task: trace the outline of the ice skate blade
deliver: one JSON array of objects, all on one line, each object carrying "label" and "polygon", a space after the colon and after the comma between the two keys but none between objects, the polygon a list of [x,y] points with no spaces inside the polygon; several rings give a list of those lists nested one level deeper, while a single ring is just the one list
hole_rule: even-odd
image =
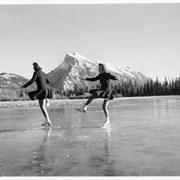
[{"label": "ice skate blade", "polygon": [[86,111],[86,110],[79,108],[75,109],[80,112],[81,112],[85,113]]},{"label": "ice skate blade", "polygon": [[110,125],[110,123],[104,123],[103,125],[102,123],[102,128],[109,127]]},{"label": "ice skate blade", "polygon": [[40,125],[43,127],[51,127],[51,124],[47,123],[44,123]]}]

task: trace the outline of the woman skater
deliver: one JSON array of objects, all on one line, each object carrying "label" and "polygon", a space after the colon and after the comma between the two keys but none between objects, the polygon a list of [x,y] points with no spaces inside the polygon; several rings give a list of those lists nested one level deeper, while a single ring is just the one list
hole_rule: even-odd
[{"label": "woman skater", "polygon": [[81,78],[84,80],[91,81],[95,81],[100,80],[101,88],[99,89],[90,90],[91,95],[92,94],[87,101],[83,106],[83,107],[79,109],[79,111],[84,112],[88,111],[87,110],[88,105],[90,104],[93,99],[100,98],[104,98],[103,106],[102,107],[104,111],[105,115],[105,121],[102,126],[105,126],[110,125],[109,113],[108,108],[109,101],[113,99],[113,97],[111,87],[111,79],[114,80],[118,80],[118,77],[111,74],[106,71],[105,65],[104,65],[100,63],[99,66],[99,75],[93,78],[89,78],[85,77]]},{"label": "woman skater", "polygon": [[36,82],[37,86],[37,90],[35,91],[29,92],[28,94],[31,100],[39,99],[39,105],[42,112],[45,118],[45,122],[42,124],[40,125],[45,126],[51,126],[51,122],[47,111],[46,109],[46,105],[49,106],[49,103],[47,98],[48,94],[48,85],[46,84],[50,83],[50,82],[47,77],[47,75],[43,72],[41,67],[36,62],[32,64],[34,65],[33,66],[34,72],[32,79],[29,81],[24,85],[20,88],[25,88],[29,86],[35,82]]}]

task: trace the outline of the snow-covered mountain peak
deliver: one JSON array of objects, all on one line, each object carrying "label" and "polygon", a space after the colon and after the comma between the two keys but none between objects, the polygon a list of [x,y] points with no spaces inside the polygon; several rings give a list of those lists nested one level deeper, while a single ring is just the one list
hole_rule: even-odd
[{"label": "snow-covered mountain peak", "polygon": [[[49,73],[49,77],[51,78],[52,86],[58,89],[65,90],[73,90],[77,85],[78,87],[85,86],[90,86],[92,82],[84,81],[80,78],[86,76],[90,77],[94,77],[99,73],[98,70],[98,64],[100,63],[104,63],[99,60],[97,61],[93,61],[86,58],[86,57],[79,54],[75,52],[76,53],[67,53],[65,57],[63,62],[55,69]],[[107,70],[111,72],[110,73],[118,75],[120,78],[119,82],[120,81],[127,81],[131,79],[133,81],[137,81],[137,82],[142,84],[148,80],[149,78],[142,74],[132,70],[130,67],[123,67],[118,65],[114,65],[110,63],[105,63]]]},{"label": "snow-covered mountain peak", "polygon": [[68,60],[71,60],[71,62],[74,61],[75,63],[79,63],[80,66],[83,66],[85,64],[94,64],[97,62],[94,62],[89,59],[88,59],[84,56],[78,53],[74,52],[75,53],[67,53],[64,61],[69,62]]},{"label": "snow-covered mountain peak", "polygon": [[110,63],[105,63],[105,65],[107,69],[108,70],[118,73],[119,73],[119,71],[118,68],[119,70],[118,66],[116,66]]},{"label": "snow-covered mountain peak", "polygon": [[86,57],[79,54],[75,52],[73,53],[67,53],[66,56],[72,57],[76,59],[83,60],[88,59]]},{"label": "snow-covered mountain peak", "polygon": [[88,59],[84,56],[81,55],[77,53],[67,53],[65,56],[64,60],[55,70],[60,72],[61,71],[62,73],[62,70],[67,72],[68,70],[70,74],[70,72],[71,70],[71,74],[77,74],[80,70],[84,69],[86,71],[87,71],[86,69],[89,69],[89,71],[93,71],[93,73],[96,66],[97,68],[97,62],[94,62],[89,59]]}]

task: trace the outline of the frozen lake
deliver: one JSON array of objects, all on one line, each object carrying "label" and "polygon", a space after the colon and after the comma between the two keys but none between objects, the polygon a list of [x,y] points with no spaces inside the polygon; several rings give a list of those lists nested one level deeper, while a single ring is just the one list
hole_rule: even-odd
[{"label": "frozen lake", "polygon": [[180,96],[168,97],[123,98],[110,102],[109,106],[111,126],[107,128],[100,128],[104,120],[104,116],[101,105],[95,101],[89,108],[86,114],[79,112],[72,106],[66,107],[50,106],[48,110],[52,123],[52,127],[44,129],[39,126],[44,120],[41,112],[38,107],[30,108],[6,109],[0,109],[0,175],[3,176],[180,176]]}]

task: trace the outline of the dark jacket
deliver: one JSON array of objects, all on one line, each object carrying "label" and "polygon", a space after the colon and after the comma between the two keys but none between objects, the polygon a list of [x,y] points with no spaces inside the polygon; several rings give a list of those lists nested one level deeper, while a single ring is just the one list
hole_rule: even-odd
[{"label": "dark jacket", "polygon": [[103,73],[101,73],[97,76],[93,78],[86,78],[86,80],[91,81],[95,81],[100,80],[101,87],[100,90],[104,90],[106,92],[110,90],[111,86],[111,80],[110,82],[111,78],[113,80],[117,80],[117,77],[109,73],[105,72]]},{"label": "dark jacket", "polygon": [[48,84],[49,82],[50,84],[49,78],[48,80],[47,76],[43,71],[39,70],[37,71],[35,71],[33,75],[33,76],[30,81],[29,81],[24,85],[21,87],[25,88],[29,86],[35,82],[36,82],[37,86],[37,92],[36,96],[37,96],[42,93],[42,92],[47,91],[48,87],[49,87]]}]

